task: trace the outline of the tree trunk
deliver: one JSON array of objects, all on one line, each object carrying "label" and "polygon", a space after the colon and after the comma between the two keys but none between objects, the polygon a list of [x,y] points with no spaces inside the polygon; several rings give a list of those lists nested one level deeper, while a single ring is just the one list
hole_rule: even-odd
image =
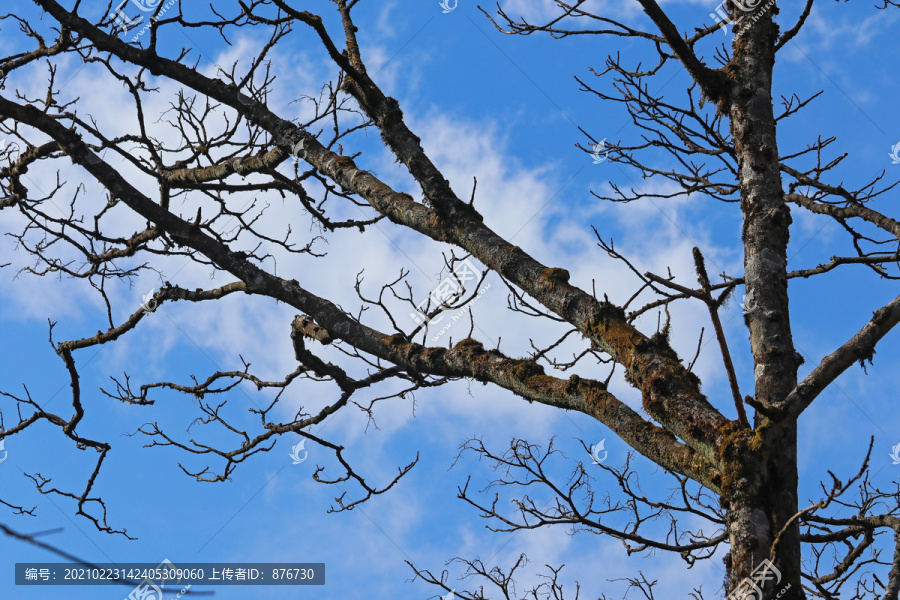
[{"label": "tree trunk", "polygon": [[[739,167],[747,297],[745,304],[754,362],[755,402],[764,409],[784,399],[796,386],[798,361],[793,347],[788,307],[787,252],[791,214],[784,200],[771,92],[778,29],[772,19],[778,9],[761,7],[746,13],[735,7],[736,34],[733,59],[724,69],[736,84],[725,108],[731,116],[731,129]],[[723,452],[732,469],[725,495],[731,541],[729,591],[747,589],[747,598],[802,599],[799,526],[795,523],[779,538],[773,571],[764,575],[774,540],[798,509],[795,422],[774,423],[757,410],[755,426],[758,430],[735,438]]]},{"label": "tree trunk", "polygon": [[[730,539],[731,550],[726,560],[728,571],[727,592],[735,594],[735,600],[757,600],[777,598],[781,600],[792,600],[804,598],[801,587],[801,550],[798,524],[794,521],[778,539],[773,569],[766,569],[774,541],[797,510],[796,428],[786,428],[780,440],[766,440],[765,446],[778,451],[762,452],[756,449],[760,438],[751,434],[735,440],[726,451],[728,458],[726,470],[729,474],[727,486],[723,486]],[[747,593],[744,597],[739,591]]]}]

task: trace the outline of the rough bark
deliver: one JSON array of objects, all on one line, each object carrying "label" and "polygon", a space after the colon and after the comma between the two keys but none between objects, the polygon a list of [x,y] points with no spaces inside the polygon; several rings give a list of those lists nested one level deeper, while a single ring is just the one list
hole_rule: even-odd
[{"label": "rough bark", "polygon": [[[777,10],[763,12],[735,10],[736,28],[733,58],[724,69],[734,83],[728,106],[741,187],[741,208],[744,218],[743,229],[745,280],[749,310],[746,317],[754,362],[755,403],[764,410],[783,401],[796,386],[798,363],[792,341],[788,292],[787,250],[791,217],[782,186],[772,96],[772,84],[778,29],[772,18]],[[731,534],[731,582],[737,584],[752,573],[768,557],[775,537],[798,510],[796,450],[796,424],[792,421],[772,425],[761,411],[755,414],[756,438],[749,445],[739,444],[726,450],[726,462],[734,475],[723,498],[729,510],[729,527]],[[802,598],[799,525],[794,522],[779,544],[775,564],[782,574],[781,586],[790,584],[793,591],[787,597]],[[780,590],[764,589],[768,599]]]}]

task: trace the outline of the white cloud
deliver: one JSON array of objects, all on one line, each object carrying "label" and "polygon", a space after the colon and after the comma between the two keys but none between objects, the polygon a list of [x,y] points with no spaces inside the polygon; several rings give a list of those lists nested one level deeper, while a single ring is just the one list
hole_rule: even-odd
[{"label": "white cloud", "polygon": [[[588,192],[573,186],[554,198],[564,182],[554,164],[524,166],[496,123],[443,116],[407,108],[407,116],[426,149],[460,196],[468,199],[474,177],[479,178],[475,204],[488,225],[547,265],[569,269],[574,283],[589,289],[591,279],[596,279],[599,293],[623,302],[636,285],[622,264],[608,259],[597,246],[587,223],[608,219],[626,236],[617,246],[628,251],[640,269],[665,273],[668,266],[687,285],[692,279],[690,249],[696,242],[722,267],[736,268],[736,257],[690,226],[687,201],[668,203],[660,210],[646,203],[586,212],[571,209],[570,201]],[[321,434],[346,446],[349,460],[376,483],[387,482],[415,451],[411,447],[387,447],[396,436],[418,434],[421,422],[441,459],[466,436],[481,433],[496,439],[515,435],[543,442],[554,433],[575,429],[557,410],[529,405],[502,389],[458,382],[435,391],[417,391],[419,422],[414,421],[411,400],[384,402],[375,410],[381,432],[369,428],[365,415],[349,406]],[[174,349],[200,350],[210,358],[210,364],[200,358],[189,366],[201,368],[200,379],[213,370],[239,368],[238,353],[254,364],[254,373],[277,379],[296,367],[288,335],[293,309],[256,297],[233,296],[225,300],[197,305],[165,305],[116,345],[119,358],[110,365],[139,371],[142,384],[147,376],[169,377],[186,366],[174,363]],[[278,256],[278,273],[355,314],[360,304],[353,287],[357,272],[365,273],[362,291],[371,298],[402,269],[410,269],[410,281],[420,298],[431,290],[442,265],[440,251],[447,248],[385,221],[361,234],[356,229],[329,233],[328,257]],[[502,339],[501,349],[515,356],[527,356],[530,339],[546,345],[567,329],[550,322],[511,314],[506,307],[506,290],[495,274],[491,276],[492,289],[474,308],[478,337],[488,343]],[[401,545],[435,516],[412,495],[390,494],[378,503],[377,525],[391,531]],[[107,125],[127,129],[132,120],[128,98],[117,86],[85,78],[74,81],[70,92],[93,100],[88,109]],[[531,553],[538,565],[560,561],[575,543],[558,530],[544,530],[516,538],[497,557],[509,566],[522,551]],[[260,224],[266,234],[278,235],[291,222],[297,239],[309,239],[299,207],[269,194],[270,209]],[[361,541],[352,558],[360,565],[396,568],[394,556],[385,556],[386,542],[371,528],[364,534],[347,527],[339,531]],[[700,307],[681,305],[673,308],[675,346],[686,359],[696,344],[696,333],[706,317]],[[335,386],[301,382],[285,395],[283,417],[302,405],[310,411],[336,399]],[[229,278],[221,273],[211,282],[208,268],[190,262],[176,275],[183,262],[179,257],[166,265],[165,273],[185,288],[219,286]],[[139,278],[134,289],[113,291],[121,315],[135,310],[142,294],[160,283],[155,275]],[[398,188],[419,195],[383,152],[359,163],[379,172]],[[460,549],[495,547],[498,538],[464,528],[460,532]],[[598,554],[608,559],[606,574],[626,565],[617,542],[605,539]],[[722,379],[713,351],[705,353],[698,364],[698,373],[712,383]],[[163,110],[178,88],[167,84],[147,105],[148,112]],[[216,62],[225,64],[252,51],[253,43],[242,39]],[[141,224],[124,210],[116,213],[112,226],[125,231]],[[321,355],[358,373],[363,369],[330,347]],[[264,494],[268,503],[299,490],[280,483]],[[314,77],[296,66],[292,88],[313,86]],[[587,573],[597,557],[593,552],[581,556],[573,571]],[[298,532],[289,523],[275,529],[287,546]],[[366,322],[387,329],[387,320],[373,309],[364,314]],[[468,327],[458,322],[442,342],[465,336]],[[636,394],[617,380],[616,391],[632,402]],[[127,174],[152,193],[153,183],[126,169]],[[655,331],[655,315],[640,321],[647,334]],[[325,464],[327,450],[307,445],[308,450]],[[360,218],[357,208],[344,206],[336,214]],[[360,394],[360,403],[386,392],[381,388]],[[288,107],[289,96],[274,96],[273,107]],[[281,442],[276,450],[286,462],[289,445]],[[106,201],[100,191],[91,190],[91,203]],[[600,374],[605,368],[586,364],[583,372]],[[447,558],[455,549],[442,547],[433,554]],[[254,543],[253,548],[272,548],[269,538]],[[667,559],[652,570],[676,569]],[[61,312],[70,309],[59,297],[54,302]],[[74,168],[67,174],[76,182],[81,174]],[[221,118],[211,118],[209,127],[221,126]],[[584,343],[575,340],[565,349],[583,347]],[[411,328],[400,310],[401,328]]]}]

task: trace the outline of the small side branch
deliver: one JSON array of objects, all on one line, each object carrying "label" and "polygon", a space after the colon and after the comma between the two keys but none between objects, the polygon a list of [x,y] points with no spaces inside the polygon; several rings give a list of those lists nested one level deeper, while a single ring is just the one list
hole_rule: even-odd
[{"label": "small side branch", "polygon": [[719,303],[713,297],[711,291],[711,285],[702,254],[698,247],[693,247],[693,254],[699,282],[703,291],[702,299],[708,308],[722,355],[739,420],[744,427],[751,428],[745,411],[735,371],[721,321],[718,312]]}]

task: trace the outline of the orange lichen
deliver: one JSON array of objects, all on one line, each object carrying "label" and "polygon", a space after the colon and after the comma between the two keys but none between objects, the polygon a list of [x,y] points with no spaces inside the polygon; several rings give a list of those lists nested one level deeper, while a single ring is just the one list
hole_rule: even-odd
[{"label": "orange lichen", "polygon": [[479,348],[483,349],[483,344],[479,341],[473,338],[464,338],[456,344],[455,348],[459,350]]},{"label": "orange lichen", "polygon": [[446,351],[446,349],[438,347],[429,347],[425,348],[422,354],[423,358],[426,362],[431,363],[435,362],[439,356],[443,355]]},{"label": "orange lichen", "polygon": [[536,375],[544,375],[544,367],[533,361],[522,361],[513,367],[511,372],[512,376],[519,380],[523,380]]},{"label": "orange lichen", "polygon": [[391,346],[403,345],[407,343],[407,340],[405,336],[401,334],[394,334],[387,338],[386,343]]},{"label": "orange lichen", "polygon": [[568,283],[570,276],[569,272],[567,270],[559,268],[547,268],[542,274],[540,279],[551,291],[555,290],[558,285]]}]

